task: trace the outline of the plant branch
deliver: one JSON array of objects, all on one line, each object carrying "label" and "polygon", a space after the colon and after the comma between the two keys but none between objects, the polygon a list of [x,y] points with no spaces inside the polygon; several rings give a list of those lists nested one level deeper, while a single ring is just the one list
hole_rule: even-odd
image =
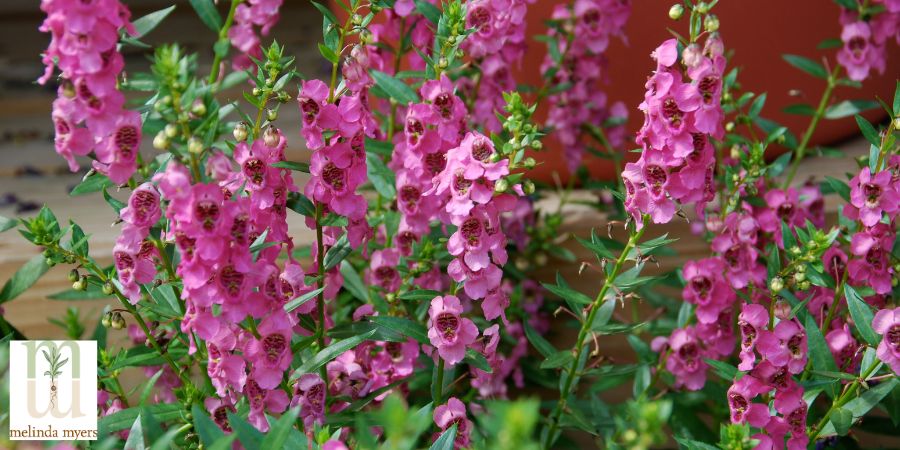
[{"label": "plant branch", "polygon": [[828,76],[826,88],[823,93],[818,106],[809,125],[806,130],[799,145],[795,150],[789,170],[782,187],[786,190],[795,176],[800,164],[803,159],[812,136],[820,120],[824,117],[825,111],[829,103],[833,90],[837,83],[837,79],[841,66],[836,64],[835,67]]}]

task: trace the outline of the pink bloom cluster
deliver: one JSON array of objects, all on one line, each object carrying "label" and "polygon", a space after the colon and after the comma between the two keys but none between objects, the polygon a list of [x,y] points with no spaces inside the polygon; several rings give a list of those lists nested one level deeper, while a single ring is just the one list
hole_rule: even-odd
[{"label": "pink bloom cluster", "polygon": [[[413,48],[418,49],[424,54],[431,54],[434,38],[433,26],[423,15],[415,14],[416,8],[415,0],[396,0],[392,8],[384,11],[385,20],[381,23],[373,23],[368,28],[371,34],[372,42],[390,42],[392,46],[400,45],[402,34],[408,34],[409,43]],[[384,47],[371,45],[367,47],[372,60],[372,67],[383,72],[393,74],[396,61],[395,53]],[[425,70],[425,62],[417,51],[407,52],[406,60],[412,70]],[[435,0],[425,0],[430,4],[438,6],[439,2]]]},{"label": "pink bloom cluster", "polygon": [[582,125],[587,124],[603,126],[612,148],[620,148],[624,143],[628,111],[623,102],[615,102],[610,107],[605,93],[599,89],[600,83],[605,81],[608,61],[604,54],[613,36],[625,40],[623,29],[630,15],[630,2],[617,0],[578,0],[573,5],[562,3],[555,6],[551,19],[561,22],[563,29],[570,33],[572,38],[552,27],[547,34],[556,38],[554,45],[561,59],[558,63],[549,53],[540,68],[543,74],[553,73],[552,81],[556,85],[571,85],[566,89],[547,98],[551,104],[546,124],[554,129],[554,134],[563,147],[568,168],[573,174],[581,162],[586,148],[582,140]]},{"label": "pink bloom cluster", "polygon": [[136,32],[129,21],[130,11],[117,0],[42,0],[41,7],[48,15],[40,29],[51,34],[51,42],[43,56],[46,71],[38,81],[44,85],[52,75],[54,66],[62,72],[58,98],[54,101],[52,114],[55,127],[55,146],[57,153],[66,159],[72,172],[80,169],[74,156],[86,156],[93,150],[95,158],[93,166],[116,183],[125,183],[136,169],[137,155],[141,139],[141,121],[139,113],[124,109],[124,95],[117,90],[117,79],[125,64],[117,49],[119,30],[123,28],[132,33]]},{"label": "pink bloom cluster", "polygon": [[475,99],[472,111],[472,118],[478,123],[483,125],[486,131],[497,132],[501,130],[501,125],[495,114],[505,105],[502,93],[516,90],[516,82],[510,70],[519,64],[526,48],[525,36],[527,5],[536,0],[472,0],[467,3],[466,14],[466,26],[476,30],[463,41],[461,47],[469,56],[477,61],[480,68],[480,79],[475,83],[468,77],[461,77],[459,82],[462,89],[470,93],[470,97]]},{"label": "pink bloom cluster", "polygon": [[[454,443],[454,448],[458,449],[471,447],[471,442],[470,437],[472,429],[474,425],[467,417],[465,403],[454,397],[450,397],[446,404],[438,406],[435,410],[433,416],[435,424],[440,428],[442,432],[445,431],[455,424],[457,425],[456,436]],[[435,440],[441,434],[435,434]]]},{"label": "pink bloom cluster", "polygon": [[841,13],[840,22],[842,26],[841,39],[843,45],[837,54],[837,60],[846,69],[849,79],[857,81],[864,81],[873,70],[883,74],[885,70],[888,55],[887,48],[888,41],[893,40],[900,45],[900,3],[895,0],[883,0],[876,3],[883,3],[886,10],[865,19],[861,18],[857,11],[844,9]]},{"label": "pink bloom cluster", "polygon": [[900,308],[884,309],[878,311],[873,320],[872,325],[874,331],[884,336],[878,346],[876,353],[879,359],[884,362],[896,373],[900,373]]},{"label": "pink bloom cluster", "polygon": [[241,51],[232,58],[232,64],[235,70],[246,70],[256,67],[250,57],[261,59],[262,55],[260,37],[257,31],[257,27],[262,35],[268,35],[272,28],[279,19],[279,10],[284,0],[247,0],[236,7],[234,18],[234,22],[228,32],[228,37],[235,48]]},{"label": "pink bloom cluster", "polygon": [[[343,95],[336,103],[329,103],[329,87],[321,80],[310,80],[304,82],[297,98],[302,117],[302,134],[313,153],[310,164],[311,178],[305,188],[305,194],[312,202],[323,205],[325,216],[331,213],[346,217],[350,223],[347,228],[348,238],[354,249],[369,238],[370,229],[365,219],[367,203],[364,197],[356,192],[358,187],[366,181],[366,164],[365,137],[374,133],[369,122],[370,114],[365,103],[366,93],[364,89],[352,95]],[[333,245],[342,232],[341,227],[326,227],[326,245]],[[334,132],[327,140],[323,137],[326,131]],[[310,227],[314,227],[314,222],[309,222]]]},{"label": "pink bloom cluster", "polygon": [[[678,42],[674,39],[667,40],[652,53],[658,68],[646,84],[647,91],[640,107],[646,118],[636,140],[644,147],[641,157],[636,163],[627,164],[622,175],[627,191],[626,209],[641,226],[643,214],[648,214],[654,223],[668,223],[675,213],[677,205],[692,202],[699,208],[712,199],[715,159],[709,137],[720,138],[724,135],[723,120],[724,116],[720,103],[725,60],[721,39],[715,33],[707,38],[702,50],[695,44],[690,44],[685,50],[679,65]],[[685,82],[682,65],[689,80]]]}]

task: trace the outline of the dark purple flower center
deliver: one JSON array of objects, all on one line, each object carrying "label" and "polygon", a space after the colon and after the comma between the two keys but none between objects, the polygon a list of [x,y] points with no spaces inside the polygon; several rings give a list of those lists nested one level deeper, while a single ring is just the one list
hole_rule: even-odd
[{"label": "dark purple flower center", "polygon": [[287,347],[287,342],[284,336],[280,334],[271,334],[262,339],[262,347],[266,354],[266,358],[270,364],[274,364],[282,354]]},{"label": "dark purple flower center", "polygon": [[662,186],[667,182],[667,173],[663,168],[657,165],[648,165],[645,169],[645,181],[656,196],[662,193]]},{"label": "dark purple flower center", "polygon": [[242,285],[244,280],[244,274],[238,271],[231,265],[227,265],[220,270],[219,275],[219,281],[220,285],[230,297],[235,298],[240,294]]},{"label": "dark purple flower center", "polygon": [[326,184],[328,184],[334,191],[342,191],[345,186],[345,174],[344,170],[338,167],[333,162],[328,162],[322,171],[322,177]]},{"label": "dark purple flower center", "polygon": [[486,33],[490,32],[490,22],[492,18],[490,11],[486,8],[479,5],[469,11],[468,18],[469,26],[478,30]]},{"label": "dark purple flower center", "polygon": [[691,279],[691,287],[695,294],[704,299],[706,299],[712,287],[712,283],[710,279],[704,276],[698,276]]},{"label": "dark purple flower center", "polygon": [[479,161],[485,161],[492,155],[493,151],[488,142],[484,139],[478,139],[473,143],[471,153],[473,158]]},{"label": "dark purple flower center", "polygon": [[677,128],[681,126],[682,122],[682,113],[679,108],[676,101],[671,97],[669,97],[664,100],[662,109],[663,115],[668,121],[672,126]]},{"label": "dark purple flower center", "polygon": [[782,219],[789,219],[793,213],[794,209],[794,205],[788,202],[784,202],[778,206],[776,210],[778,215]]},{"label": "dark purple flower center", "polygon": [[137,128],[130,125],[126,125],[117,130],[114,136],[114,143],[120,154],[123,159],[130,160],[134,157],[134,150],[139,146],[139,134]]},{"label": "dark purple flower center", "polygon": [[252,410],[260,410],[264,408],[264,403],[265,393],[255,380],[250,379],[246,381],[244,393],[250,404]]},{"label": "dark purple flower center", "polygon": [[240,244],[247,244],[247,232],[250,219],[248,214],[242,213],[235,217],[231,227],[230,234],[233,240]]},{"label": "dark purple flower center", "polygon": [[709,104],[713,99],[714,94],[718,87],[719,82],[719,78],[715,76],[710,75],[703,78],[698,84],[698,88],[702,96],[705,103]]},{"label": "dark purple flower center", "polygon": [[800,334],[796,334],[790,338],[787,343],[787,346],[793,357],[799,357],[802,352],[801,345],[803,336]]},{"label": "dark purple flower center", "polygon": [[861,36],[856,36],[851,38],[847,45],[848,48],[855,58],[858,59],[862,57],[868,45],[866,39]]},{"label": "dark purple flower center", "polygon": [[210,231],[214,229],[220,215],[220,209],[218,204],[210,200],[199,200],[195,206],[195,217],[200,221],[202,226],[205,230]]},{"label": "dark purple flower center", "polygon": [[873,208],[878,206],[882,190],[881,186],[871,183],[867,183],[862,186],[863,187],[863,191],[866,197],[866,207]]},{"label": "dark purple flower center", "polygon": [[381,280],[382,284],[384,285],[388,284],[392,281],[397,278],[397,271],[395,268],[387,266],[382,266],[375,269],[375,275],[377,279]]},{"label": "dark purple flower center", "polygon": [[134,268],[134,261],[133,257],[129,254],[125,252],[116,252],[115,254],[116,268],[121,271],[122,270],[129,270]]},{"label": "dark purple flower center", "polygon": [[405,185],[400,189],[399,196],[400,201],[409,209],[414,209],[421,197],[421,191],[417,187],[410,185]]},{"label": "dark purple flower center", "polygon": [[318,410],[323,407],[324,393],[323,384],[320,383],[313,386],[307,391],[305,395],[309,403],[314,409]]},{"label": "dark purple flower center", "polygon": [[749,348],[755,340],[757,335],[757,331],[754,326],[744,321],[739,321],[739,325],[743,336],[742,345]]},{"label": "dark purple flower center", "polygon": [[158,201],[157,196],[150,192],[145,190],[137,190],[130,200],[130,205],[138,221],[141,222],[148,220],[150,213],[158,208]]},{"label": "dark purple flower center", "polygon": [[463,223],[460,228],[462,235],[470,246],[477,246],[481,237],[482,231],[482,225],[481,221],[475,218],[468,218]]},{"label": "dark purple flower center", "polygon": [[472,182],[464,177],[462,169],[455,174],[454,179],[454,188],[458,193],[460,195],[466,195],[468,191],[472,184]]},{"label": "dark purple flower center", "polygon": [[888,345],[892,347],[892,350],[896,352],[896,351],[900,350],[900,324],[896,324],[891,326],[885,334],[885,338]]},{"label": "dark purple flower center", "polygon": [[420,135],[424,134],[424,126],[422,122],[416,118],[407,118],[406,130],[407,134],[412,135],[420,136]]},{"label": "dark purple flower center", "polygon": [[233,412],[236,410],[232,407],[223,405],[216,408],[213,413],[213,418],[216,424],[224,431],[230,433],[232,429],[229,423],[228,416],[228,412]]},{"label": "dark purple flower center", "polygon": [[678,351],[679,356],[684,362],[687,367],[692,371],[697,368],[697,360],[699,353],[699,349],[696,343],[692,342],[689,342],[680,347]]},{"label": "dark purple flower center", "polygon": [[452,102],[450,94],[442,92],[436,96],[434,100],[434,104],[439,113],[444,119],[448,119],[451,117],[452,109]]},{"label": "dark purple flower center", "polygon": [[460,320],[456,315],[448,313],[440,313],[435,321],[435,326],[445,340],[452,340],[456,338],[460,324]]},{"label": "dark purple flower center", "polygon": [[182,232],[178,232],[175,239],[176,243],[183,254],[188,258],[192,257],[195,247],[196,239],[189,237]]},{"label": "dark purple flower center", "polygon": [[749,404],[745,397],[738,393],[731,393],[729,397],[731,408],[737,420],[741,420],[742,415],[748,408]]},{"label": "dark purple flower center", "polygon": [[265,178],[265,165],[259,158],[251,158],[243,163],[243,170],[244,174],[253,184],[260,185],[262,184]]},{"label": "dark purple flower center", "polygon": [[295,295],[293,287],[286,279],[280,278],[280,291],[281,295],[280,296],[283,301],[291,300]]},{"label": "dark purple flower center", "polygon": [[300,102],[300,106],[302,111],[304,115],[304,122],[308,125],[313,123],[320,111],[320,105],[312,99],[308,98],[302,98]]},{"label": "dark purple flower center", "polygon": [[425,166],[432,176],[437,174],[443,171],[446,166],[446,156],[442,153],[430,153],[425,156]]}]

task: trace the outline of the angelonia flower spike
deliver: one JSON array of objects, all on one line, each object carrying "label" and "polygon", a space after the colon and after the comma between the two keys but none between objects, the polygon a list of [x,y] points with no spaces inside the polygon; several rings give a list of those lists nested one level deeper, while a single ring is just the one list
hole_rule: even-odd
[{"label": "angelonia flower spike", "polygon": [[[807,53],[784,55],[784,70],[799,69],[813,77],[787,111],[810,117],[805,129],[781,126],[766,103],[768,85],[750,86],[732,59],[741,29],[718,18],[719,1],[681,1],[664,11],[625,0],[344,0],[300,5],[280,0],[186,1],[215,36],[213,49],[194,49],[162,38],[172,6],[135,19],[120,0],[42,0],[43,31],[50,36],[38,82],[58,90],[51,109],[55,150],[82,179],[72,190],[110,208],[114,237],[104,246],[72,218],[65,223],[46,206],[34,217],[0,218],[0,232],[14,228],[41,250],[0,290],[0,303],[15,299],[54,265],[65,265],[72,288],[51,299],[103,299],[104,309],[53,320],[71,338],[98,341],[98,445],[111,448],[548,449],[590,445],[611,449],[688,448],[769,449],[867,448],[882,445],[869,435],[894,431],[900,370],[899,248],[896,235],[900,201],[900,88],[871,99],[835,100],[887,70],[900,35],[900,1],[834,1],[842,31]],[[278,44],[279,19],[288,7],[322,17],[319,57]],[[863,151],[846,156],[816,140],[816,129],[833,120],[856,122]],[[649,15],[665,20],[671,36],[646,49],[628,43],[629,19]],[[615,72],[628,64],[645,64],[646,78],[624,81],[644,90],[643,99],[623,98]],[[841,156],[817,167],[845,165],[826,174],[799,171],[809,156]],[[16,317],[0,318],[1,338],[23,340]],[[601,181],[590,176],[602,159],[615,167],[616,179]],[[150,69],[127,67],[122,55],[142,54]],[[555,158],[567,168],[544,177],[540,165]],[[611,58],[619,46],[628,46],[633,62]]]}]

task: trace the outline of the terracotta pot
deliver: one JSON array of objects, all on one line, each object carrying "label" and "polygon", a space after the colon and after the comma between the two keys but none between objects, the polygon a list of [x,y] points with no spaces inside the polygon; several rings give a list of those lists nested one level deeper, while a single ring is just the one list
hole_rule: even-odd
[{"label": "terracotta pot", "polygon": [[[809,123],[809,117],[783,113],[782,108],[795,103],[817,104],[825,83],[792,67],[782,59],[782,54],[798,54],[817,60],[827,58],[833,64],[837,49],[816,50],[820,41],[840,36],[839,6],[820,0],[721,1],[714,9],[721,22],[721,31],[726,48],[735,52],[729,67],[741,67],[739,81],[745,90],[768,94],[762,115],[786,126],[799,136]],[[608,93],[609,104],[622,100],[629,108],[628,132],[631,136],[640,128],[643,118],[637,106],[643,99],[645,81],[655,66],[649,55],[656,46],[670,37],[667,27],[683,33],[687,25],[685,18],[676,23],[667,17],[672,0],[639,0],[633,2],[632,13],[626,28],[627,44],[617,40],[612,41],[607,52],[609,62],[609,84],[599,87]],[[835,100],[856,99],[892,98],[897,75],[900,71],[900,48],[893,42],[888,44],[888,63],[884,75],[872,74],[861,89],[842,87],[835,90]],[[568,175],[559,144],[551,137],[546,140],[545,150],[534,155],[541,163],[530,175],[534,179],[550,183],[554,171],[565,181]],[[542,83],[539,68],[546,55],[545,44],[529,39],[529,48],[520,67],[513,70],[518,83],[538,86]],[[813,136],[811,146],[834,143],[858,134],[856,122],[851,118],[822,122]],[[538,0],[529,7],[527,18],[527,33],[532,36],[546,33],[545,20],[550,17],[554,6],[565,0]],[[610,161],[586,155],[584,161],[595,178],[612,180],[616,175]],[[884,111],[872,110],[863,115],[875,123],[884,119]],[[539,108],[538,119],[543,121],[546,110]],[[333,8],[340,17],[347,14],[339,8]],[[785,149],[772,148],[772,153],[780,153]]]}]

